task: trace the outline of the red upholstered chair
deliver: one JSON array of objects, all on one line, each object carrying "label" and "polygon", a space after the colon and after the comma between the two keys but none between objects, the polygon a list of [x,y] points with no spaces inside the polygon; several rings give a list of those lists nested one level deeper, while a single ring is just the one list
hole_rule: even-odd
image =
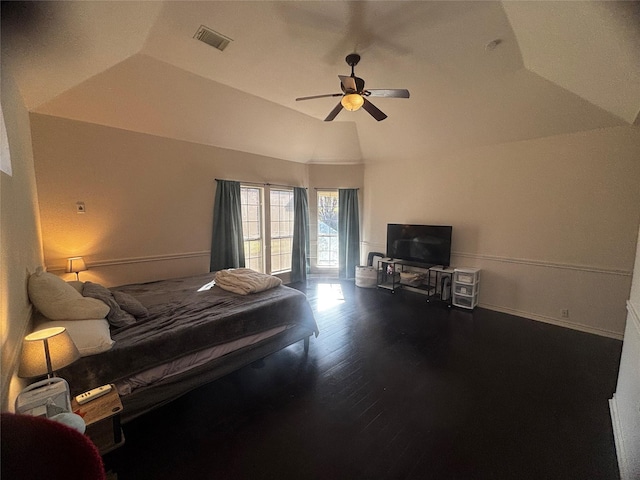
[{"label": "red upholstered chair", "polygon": [[71,480],[105,480],[106,476],[102,460],[97,448],[85,435],[61,423],[35,416],[3,413],[0,420],[0,437],[1,461],[0,478],[16,480],[56,480],[60,479]]}]

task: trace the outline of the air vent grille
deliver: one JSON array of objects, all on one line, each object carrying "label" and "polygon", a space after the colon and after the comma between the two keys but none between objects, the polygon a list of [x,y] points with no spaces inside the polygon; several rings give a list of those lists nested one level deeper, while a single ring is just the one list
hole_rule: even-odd
[{"label": "air vent grille", "polygon": [[221,51],[223,51],[229,44],[233,40],[229,38],[202,25],[201,25],[195,34],[194,38],[203,42]]}]

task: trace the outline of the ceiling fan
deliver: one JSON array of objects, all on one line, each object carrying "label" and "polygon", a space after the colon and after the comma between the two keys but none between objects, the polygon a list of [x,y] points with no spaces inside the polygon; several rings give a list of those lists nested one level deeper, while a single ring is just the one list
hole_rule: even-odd
[{"label": "ceiling fan", "polygon": [[367,97],[408,98],[410,95],[408,89],[371,89],[365,90],[365,83],[363,79],[355,76],[354,68],[360,60],[360,56],[356,53],[348,54],[345,60],[348,65],[351,66],[351,75],[347,76],[339,75],[342,93],[327,94],[295,98],[297,101],[328,97],[342,97],[341,101],[329,114],[323,121],[332,121],[343,108],[351,111],[355,111],[362,107],[378,121],[384,120],[388,116],[365,98]]}]

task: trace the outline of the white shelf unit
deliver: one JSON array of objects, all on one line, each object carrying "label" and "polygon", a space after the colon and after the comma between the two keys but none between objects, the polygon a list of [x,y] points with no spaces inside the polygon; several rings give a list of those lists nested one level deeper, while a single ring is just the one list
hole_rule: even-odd
[{"label": "white shelf unit", "polygon": [[473,309],[477,306],[480,283],[480,275],[481,269],[475,268],[454,268],[453,289],[453,297],[452,301],[453,305],[459,307],[467,309]]}]

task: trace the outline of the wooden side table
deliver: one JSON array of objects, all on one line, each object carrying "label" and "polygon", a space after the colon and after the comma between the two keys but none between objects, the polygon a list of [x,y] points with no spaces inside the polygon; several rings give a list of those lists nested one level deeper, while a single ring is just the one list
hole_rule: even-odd
[{"label": "wooden side table", "polygon": [[101,456],[116,448],[124,444],[124,436],[121,428],[120,417],[123,407],[114,384],[112,389],[109,393],[86,403],[80,406],[73,398],[72,403],[72,411],[81,416],[84,420],[86,425],[86,429],[85,433],[99,449]]}]

